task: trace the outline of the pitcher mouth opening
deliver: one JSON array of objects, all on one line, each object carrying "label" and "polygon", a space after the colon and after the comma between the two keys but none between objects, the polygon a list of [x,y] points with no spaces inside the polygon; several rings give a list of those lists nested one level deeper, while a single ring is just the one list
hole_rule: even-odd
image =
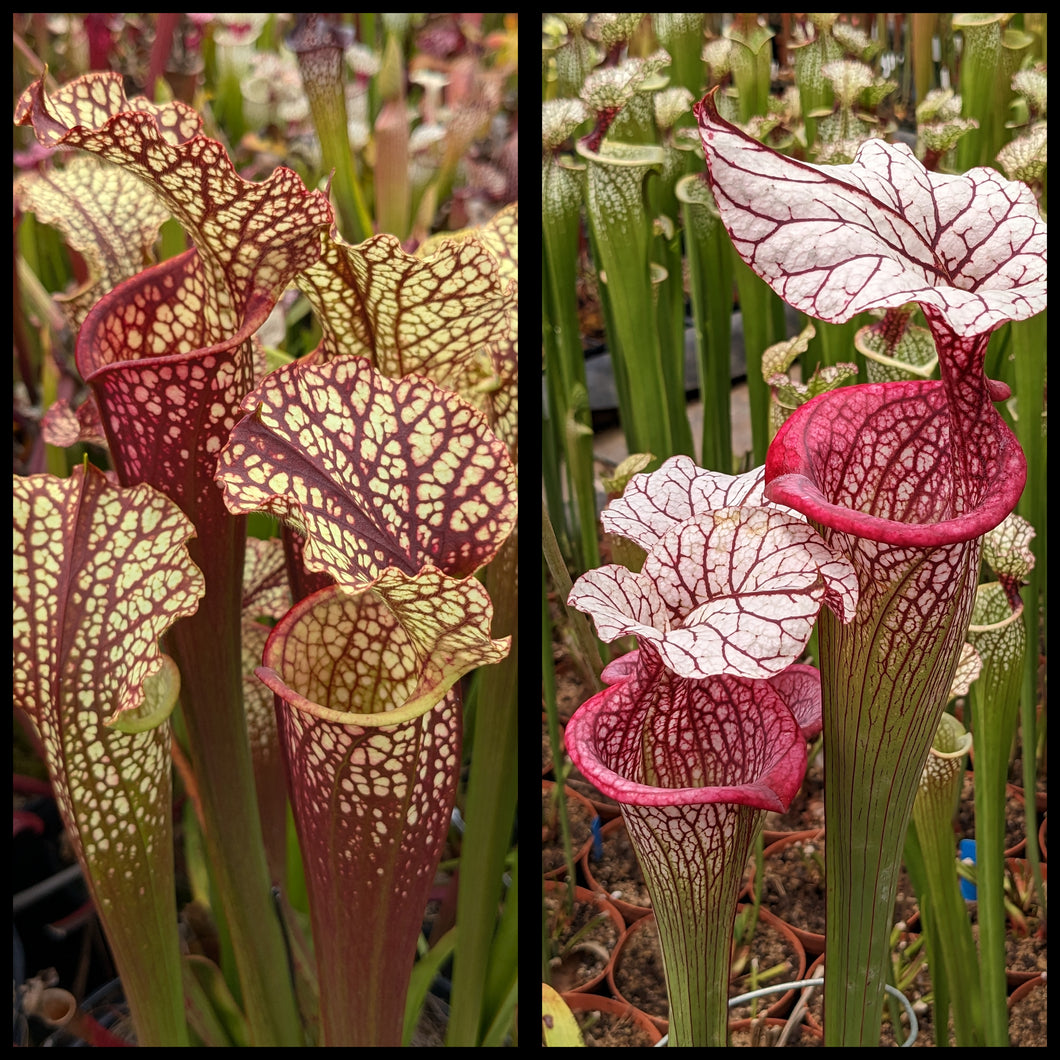
[{"label": "pitcher mouth opening", "polygon": [[134,348],[126,337],[139,329],[128,326],[124,318],[124,306],[141,301],[157,306],[156,290],[170,295],[195,281],[203,267],[198,251],[193,247],[178,256],[152,266],[123,281],[100,299],[85,317],[77,336],[75,357],[78,369],[87,382],[100,381],[125,370],[169,367],[190,361],[205,361],[213,355],[221,359],[232,358],[266,320],[274,304],[259,291],[250,290],[236,321],[229,330],[223,324],[205,321],[201,312],[194,316],[193,322],[159,349],[157,337],[147,328]]},{"label": "pitcher mouth opening", "polygon": [[[983,478],[967,483],[968,492],[979,501],[965,511],[946,516],[957,490],[945,390],[941,381],[872,384],[874,401],[864,401],[863,423],[852,422],[849,388],[823,394],[799,408],[780,428],[767,454],[764,491],[771,502],[793,508],[816,524],[848,535],[889,545],[930,548],[974,540],[992,529],[1014,510],[1026,483],[1026,459],[1015,436],[998,413],[989,435],[991,444]],[[851,427],[846,436],[835,428],[845,422]]]},{"label": "pitcher mouth opening", "polygon": [[[805,770],[805,744],[794,718],[768,749],[758,747],[754,765],[746,770],[737,769],[727,780],[707,781],[698,784],[653,782],[637,776],[627,759],[624,767],[608,752],[609,720],[614,720],[616,711],[625,716],[625,704],[615,704],[615,697],[623,698],[620,684],[606,688],[582,704],[567,723],[568,751],[578,768],[600,790],[624,805],[689,807],[713,804],[747,805],[754,808],[784,811],[794,797]],[[775,697],[777,706],[789,715],[788,709],[763,682],[746,682],[749,689],[753,685],[757,696]],[[729,683],[742,683],[744,679],[720,676],[709,679],[725,686]]]}]

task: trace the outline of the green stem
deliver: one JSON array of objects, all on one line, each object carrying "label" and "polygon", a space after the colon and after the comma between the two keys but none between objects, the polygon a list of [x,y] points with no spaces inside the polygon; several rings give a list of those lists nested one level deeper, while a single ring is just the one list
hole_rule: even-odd
[{"label": "green stem", "polygon": [[[583,570],[599,566],[599,558],[594,487],[591,418],[587,397],[584,355],[581,342],[576,291],[577,260],[579,249],[581,197],[581,167],[574,168],[549,154],[543,165],[542,201],[543,279],[545,371],[553,452],[564,456],[568,479],[568,489],[576,509],[581,549],[579,560]],[[560,526],[567,529],[562,507],[553,502],[549,507]],[[553,468],[545,466],[546,478],[558,478]],[[574,401],[577,394],[586,395],[581,403]],[[552,487],[553,496],[559,493],[557,486]]]},{"label": "green stem", "polygon": [[[550,618],[547,586],[546,565],[543,561],[542,573],[542,692],[547,721],[550,750],[556,782],[561,786],[557,791],[558,807],[564,843],[565,858],[567,867],[568,901],[573,908],[576,874],[565,802],[562,786],[567,774],[563,762],[564,750],[559,727],[554,666],[552,651],[552,626]],[[550,982],[549,952],[546,945],[543,955],[544,982]]]},{"label": "green stem", "polygon": [[[916,894],[925,898],[919,902],[920,924],[920,933],[926,952],[928,966],[931,970],[932,1008],[936,1028],[948,1026],[951,994],[951,985],[947,972],[947,965],[940,952],[947,942],[945,935],[936,927],[934,906],[927,899],[929,887],[927,870],[915,826],[911,824],[907,833],[904,851],[905,866]],[[948,1034],[943,1040],[936,1042],[940,1046],[948,1045]]]},{"label": "green stem", "polygon": [[734,42],[730,53],[733,76],[738,92],[739,120],[746,123],[754,116],[767,114],[771,84],[771,70],[772,50],[768,45],[776,33],[767,27],[758,24],[756,14],[739,14],[726,35]]},{"label": "green stem", "polygon": [[[972,742],[953,715],[943,715],[937,736],[917,793],[909,835],[918,844],[924,876],[919,890],[922,908],[930,904],[932,913],[927,924],[937,940],[934,951],[940,958],[953,1010],[954,1035],[958,1046],[984,1045],[978,957],[956,870],[952,817],[962,778],[961,758]],[[948,1015],[944,1009],[937,1009],[939,1028],[947,1027]]]},{"label": "green stem", "polygon": [[512,849],[508,862],[511,881],[506,894],[498,925],[490,948],[486,979],[484,1011],[486,1015],[480,1037],[483,1048],[507,1045],[511,1034],[518,996],[518,963],[519,935],[518,898],[518,846]]},{"label": "green stem", "polygon": [[587,389],[582,383],[575,383],[570,390],[570,402],[564,426],[565,461],[569,471],[569,487],[577,507],[580,548],[580,567],[585,570],[600,566],[599,533],[593,451],[594,433],[586,421],[592,422]]},{"label": "green stem", "polygon": [[834,366],[842,362],[856,362],[859,369],[859,380],[865,380],[866,374],[863,355],[858,351],[855,342],[855,336],[862,324],[871,321],[862,314],[848,321],[838,325],[825,322],[815,322],[821,352],[820,363],[825,366]]},{"label": "green stem", "polygon": [[979,948],[985,1011],[986,1046],[1008,1045],[1007,982],[1005,972],[1005,942],[1007,919],[1004,907],[1004,854],[1006,791],[1009,753],[1016,734],[1023,662],[1026,646],[1024,626],[1019,612],[1013,612],[999,583],[980,585],[968,638],[983,660],[980,675],[971,687],[969,699],[975,746],[975,804],[978,918],[980,934]]},{"label": "green stem", "polygon": [[458,942],[454,956],[450,1018],[447,1031],[446,1045],[480,1046],[483,1019],[493,1017],[484,1007],[491,945],[497,926],[497,913],[505,857],[510,845],[517,798],[518,598],[513,589],[517,574],[518,536],[513,532],[486,570],[486,585],[495,608],[493,637],[512,636],[511,650],[504,660],[479,671],[473,737],[473,758],[468,782],[457,907]]},{"label": "green stem", "polygon": [[[673,454],[694,455],[694,443],[686,404],[685,339],[686,304],[682,236],[678,224],[682,207],[676,195],[676,185],[687,170],[692,154],[673,145],[671,134],[667,131],[663,166],[659,176],[648,183],[649,207],[655,233],[652,252],[653,261],[662,267],[659,282],[654,284],[660,347],[672,432]],[[656,137],[660,134],[653,123],[652,128]]]},{"label": "green stem", "polygon": [[676,233],[668,240],[660,236],[656,241],[657,253],[664,263],[659,282],[653,284],[655,296],[665,391],[672,430],[672,454],[694,455],[692,432],[687,409],[685,375],[685,308],[683,270],[680,233]]},{"label": "green stem", "polygon": [[666,155],[659,147],[608,142],[598,154],[579,143],[579,155],[586,163],[586,207],[599,269],[605,276],[613,331],[608,334],[615,373],[625,375],[629,405],[620,409],[630,453],[650,452],[659,462],[675,452],[658,331],[650,261],[651,237],[643,184],[649,172],[661,168]]},{"label": "green stem", "polygon": [[353,153],[350,147],[344,81],[342,74],[343,52],[319,16],[310,16],[305,27],[303,41],[295,47],[303,83],[310,106],[321,149],[324,173],[334,170],[331,190],[339,216],[341,233],[346,240],[354,244],[362,242],[373,234],[373,224],[356,174]]},{"label": "green stem", "polygon": [[682,206],[690,291],[696,339],[701,399],[704,406],[701,466],[727,474],[733,473],[731,398],[731,343],[733,299],[733,263],[728,235],[720,221],[708,184],[698,176],[689,176],[679,182],[677,194]]},{"label": "green stem", "polygon": [[189,1024],[204,1045],[215,1047],[245,1046],[250,1043],[245,1018],[233,999],[221,972],[213,962],[199,955],[187,954],[183,961],[183,989]]},{"label": "green stem", "polygon": [[935,75],[932,51],[932,43],[939,17],[937,13],[913,13],[908,16],[910,20],[910,31],[907,37],[907,62],[910,62],[914,73],[915,98],[918,102],[924,100],[928,92],[935,87]]},{"label": "green stem", "polygon": [[[1040,727],[1039,714],[1039,657],[1040,629],[1047,613],[1047,489],[1047,455],[1044,424],[1046,386],[1047,314],[1043,312],[1028,320],[1011,324],[1017,414],[1014,428],[1026,456],[1028,467],[1028,484],[1036,484],[1035,488],[1025,489],[1018,506],[1019,513],[1036,531],[1030,545],[1035,555],[1035,565],[1026,577],[1022,597],[1027,602],[1023,614],[1027,646],[1023,665],[1020,726],[1023,742],[1023,787],[1028,796],[1025,802],[1030,836],[1035,833],[1031,821],[1036,825],[1033,793],[1036,788],[1037,757]],[[1046,910],[1046,898],[1037,846],[1028,842],[1028,853],[1044,917]]]},{"label": "green stem", "polygon": [[586,671],[598,690],[604,687],[598,678],[604,666],[597,642],[584,615],[575,609],[566,607],[566,602],[572,587],[572,582],[564,562],[548,513],[547,507],[543,505],[542,516],[542,531],[543,553],[558,594],[565,608],[575,635],[575,647],[580,650],[580,659]]},{"label": "green stem", "polygon": [[959,87],[963,117],[975,119],[977,127],[968,131],[957,143],[957,172],[964,172],[977,165],[989,164],[1000,143],[995,144],[996,139],[994,97],[1005,92],[1005,87],[997,82],[1002,51],[1003,15],[992,13],[971,13],[953,17],[953,28],[963,34]]},{"label": "green stem", "polygon": [[769,412],[770,392],[762,374],[762,356],[765,349],[782,338],[774,326],[774,304],[779,302],[778,297],[767,284],[756,275],[733,249],[734,276],[739,295],[743,329],[746,370],[752,429],[752,466],[756,467],[764,464],[769,442]]},{"label": "green stem", "polygon": [[[659,42],[671,57],[669,72],[671,86],[685,86],[692,94],[694,99],[699,99],[703,93],[705,72],[702,57],[705,16],[701,13],[654,13],[651,17],[654,30]],[[694,126],[694,119],[689,111],[686,118],[679,120],[678,125]]]},{"label": "green stem", "polygon": [[376,161],[373,171],[375,213],[380,232],[393,234],[404,240],[408,237],[410,228],[411,198],[409,172],[409,121],[407,105],[403,96],[385,103],[375,121]]},{"label": "green stem", "polygon": [[202,807],[207,850],[234,947],[244,1006],[255,1045],[302,1045],[302,1035],[280,927],[270,896],[271,887],[255,791],[251,755],[243,710],[239,610],[245,518],[229,517],[207,552],[197,538],[189,543],[189,551],[206,576],[206,594],[196,615],[178,622],[168,639],[182,675],[181,701],[192,763]]},{"label": "green stem", "polygon": [[402,1045],[407,1047],[418,1025],[424,1003],[430,987],[445,961],[452,957],[457,941],[457,932],[455,927],[448,930],[430,949],[427,953],[420,956],[414,967],[409,986],[402,1036]]}]

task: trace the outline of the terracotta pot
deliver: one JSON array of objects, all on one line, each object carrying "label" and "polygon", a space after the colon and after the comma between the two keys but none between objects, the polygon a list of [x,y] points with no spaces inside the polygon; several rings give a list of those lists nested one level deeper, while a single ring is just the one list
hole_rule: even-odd
[{"label": "terracotta pot", "polygon": [[[820,1016],[822,1010],[823,984],[812,988],[804,988],[804,993],[812,989],[813,993],[808,995],[809,999],[803,1018],[805,1023],[819,1032],[823,1035],[823,1028]],[[812,959],[806,971],[805,979],[821,978],[824,961],[823,952]],[[816,1004],[813,1004],[813,999],[816,999]]]},{"label": "terracotta pot", "polygon": [[[576,951],[566,955],[562,960],[554,958],[552,964],[553,986],[561,993],[592,991],[604,981],[613,956],[614,949],[624,932],[626,925],[617,909],[601,895],[581,887],[575,887],[575,909],[570,928],[564,932],[557,932],[559,941],[576,933],[587,922],[598,914],[606,915],[606,927],[601,929],[601,937],[595,938],[587,932],[577,944]],[[566,899],[567,884],[563,881],[544,880],[543,885],[546,906]],[[598,959],[583,968],[578,965],[581,958],[595,955]],[[548,913],[547,931],[552,938],[554,918]]]},{"label": "terracotta pot", "polygon": [[1007,1000],[1007,1005],[1010,1010],[1021,1001],[1047,982],[1047,976],[1043,973],[1041,973],[1025,981],[1015,988],[1009,996]]},{"label": "terracotta pot", "polygon": [[[634,1046],[639,1045],[653,1046],[662,1038],[662,1033],[648,1015],[627,1002],[610,997],[582,992],[570,992],[562,995],[563,999],[575,1014],[577,1020],[578,1013],[593,1012],[601,1012],[601,1023],[615,1024],[625,1021],[630,1023],[643,1037],[643,1041],[628,1041],[621,1044]],[[595,1045],[620,1044],[615,1042],[597,1041]]]},{"label": "terracotta pot", "polygon": [[1007,1000],[1009,1012],[1009,1044],[1014,1047],[1038,1047],[1046,1045],[1047,979],[1043,973],[1019,985],[1009,996]]},{"label": "terracotta pot", "polygon": [[[1004,857],[1026,857],[1027,828],[1024,822],[1025,812],[1024,789],[1010,783],[1006,785]],[[974,812],[974,771],[968,770],[964,778],[954,827],[958,837],[974,839],[976,835]],[[1045,794],[1041,793],[1038,798],[1039,806],[1037,810],[1038,816],[1045,810]]]},{"label": "terracotta pot", "polygon": [[[777,916],[792,930],[803,946],[810,960],[824,952],[825,945],[824,918],[826,895],[823,869],[825,829],[789,833],[763,850],[765,874],[761,898],[762,908]],[[815,911],[816,923],[799,922],[789,911],[789,900],[794,887],[784,885],[784,879],[794,874],[808,881],[811,908]],[[896,905],[895,914],[910,929],[918,923],[919,915],[911,883],[903,871],[906,887],[904,898]],[[756,884],[753,859],[748,867],[748,881],[741,895],[741,901],[753,901]],[[809,849],[797,869],[791,866],[791,848],[800,845],[813,849],[811,857]]]},{"label": "terracotta pot", "polygon": [[[1009,799],[1017,803],[1025,816],[1025,797],[1023,788],[1010,784],[1006,788]],[[1038,831],[1038,836],[1041,837],[1046,811],[1046,793],[1040,791],[1036,796],[1036,817],[1043,819]],[[1026,857],[1026,834],[1022,842],[1013,848],[1004,851],[1006,857]],[[1044,859],[1044,849],[1039,841],[1039,848]]]},{"label": "terracotta pot", "polygon": [[[1006,847],[1003,853],[1006,858],[1026,858],[1027,835],[1024,829],[1019,840]],[[1006,787],[1006,796],[1008,801],[1019,808],[1019,812],[1025,816],[1025,802],[1023,789],[1009,783]]]},{"label": "terracotta pot", "polygon": [[[542,780],[542,830],[544,878],[550,880],[565,878],[567,867],[562,857],[562,841],[557,824],[552,816],[554,805],[552,796],[556,786],[554,781]],[[578,863],[592,841],[592,820],[598,816],[591,802],[569,786],[565,784],[574,866]]]},{"label": "terracotta pot", "polygon": [[[780,1044],[779,1038],[788,1022],[786,1018],[760,1017],[753,1020],[749,1019],[732,1022],[729,1027],[730,1046],[737,1047],[761,1045],[771,1046]],[[803,1022],[796,1025],[785,1044],[789,1046],[821,1046],[823,1042],[823,1034],[820,1029],[807,1023]]]},{"label": "terracotta pot", "polygon": [[[791,949],[792,968],[780,974],[779,979],[770,980],[777,983],[797,981],[805,977],[808,957],[804,947],[791,927],[765,908],[759,908],[758,914],[759,924],[755,935],[765,925],[782,935]],[[795,998],[795,989],[783,993],[766,995],[759,1001],[758,1016],[781,1017],[788,1015]],[[745,974],[734,980],[731,996],[750,992],[756,988],[749,976]],[[748,956],[753,959],[756,955],[755,941],[752,937]],[[745,1003],[731,1012],[735,1013],[750,1007],[751,1003]],[[768,971],[768,967],[759,967],[758,972]],[[738,913],[746,907],[739,906]],[[762,982],[762,986],[771,984]]]},{"label": "terracotta pot", "polygon": [[[818,829],[776,830],[764,829],[762,833],[763,845],[763,849],[793,837],[814,834]],[[753,851],[749,860],[749,865],[753,865]]]},{"label": "terracotta pot", "polygon": [[[654,914],[649,913],[630,924],[617,945],[607,975],[607,981],[614,996],[642,1008],[664,1033],[668,1028],[668,1007],[664,967]],[[765,910],[759,909],[760,926],[767,925],[782,935],[789,948],[792,968],[783,974],[782,982],[795,981],[804,977],[807,959],[805,951],[789,928]],[[643,951],[646,955],[639,963],[636,972],[638,979],[651,986],[652,999],[641,1000],[628,984],[630,977],[624,969],[624,962],[633,948],[634,939],[645,943]],[[779,995],[767,995],[762,1001],[760,1016],[781,1017],[787,1013],[794,998],[794,989]],[[742,977],[733,979],[729,996],[750,992],[750,988]],[[755,957],[755,946],[753,938],[750,947],[750,956]],[[745,1005],[736,1011],[747,1011]]]},{"label": "terracotta pot", "polygon": [[602,821],[610,821],[621,816],[621,809],[618,803],[598,790],[579,770],[573,768],[567,778],[567,786],[572,787],[591,802]]},{"label": "terracotta pot", "polygon": [[[603,894],[620,910],[626,922],[630,924],[651,912],[651,906],[637,858],[629,839],[624,820],[620,817],[610,821],[602,828],[601,839],[608,863],[605,869],[611,873],[607,875],[594,855],[594,848],[592,844],[587,848],[580,863],[584,879],[588,888]],[[631,893],[638,898],[643,894],[643,901],[626,900],[623,896],[629,897]]]},{"label": "terracotta pot", "polygon": [[[1006,968],[1006,977],[1009,988],[1013,989],[1034,979],[1043,972],[1041,967],[1030,969]],[[1005,862],[1006,872],[1018,877],[1026,878],[1030,876],[1031,870],[1030,862],[1026,859],[1012,858],[1006,858]],[[1041,938],[1039,959],[1044,965],[1045,953],[1045,940]],[[1047,864],[1043,863],[1040,865],[1043,883],[1047,882]],[[1038,911],[1036,907],[1030,911],[1033,916],[1037,915]],[[1015,932],[1010,918],[1009,932]]]},{"label": "terracotta pot", "polygon": [[[1037,813],[1044,813],[1047,809],[1047,792],[1035,792],[1035,808]],[[1020,786],[1010,783],[1005,786],[1009,794],[1018,797],[1022,802],[1025,797],[1024,789]]]},{"label": "terracotta pot", "polygon": [[[661,950],[658,945],[657,930],[654,914],[648,914],[632,922],[625,930],[616,947],[606,974],[607,981],[613,996],[644,1011],[662,1033],[668,1030],[668,1001],[666,997],[666,982]],[[642,961],[638,967],[638,974],[653,988],[654,1000],[642,999],[634,993],[628,996],[623,992],[622,964],[624,957],[630,951],[630,939],[642,937],[644,932],[655,934],[655,945],[647,947],[651,955],[647,961]]]},{"label": "terracotta pot", "polygon": [[823,754],[820,752],[808,763],[802,786],[785,813],[767,812],[762,835],[764,846],[768,846],[798,832],[820,829],[824,826],[823,773]]},{"label": "terracotta pot", "polygon": [[[765,876],[762,889],[761,906],[784,922],[798,939],[810,959],[824,952],[825,936],[823,932],[811,929],[794,921],[786,915],[781,904],[783,891],[770,887],[771,874],[774,878],[779,874],[775,864],[771,870],[771,860],[779,865],[779,857],[798,844],[810,846],[823,858],[823,829],[789,833],[763,850],[763,860]],[[747,885],[741,897],[746,901],[753,901],[756,883],[754,861],[749,866]],[[823,876],[814,874],[813,879],[816,887],[819,891],[819,905],[822,921],[825,904],[825,892]],[[809,874],[815,863],[808,859],[805,871]]]}]

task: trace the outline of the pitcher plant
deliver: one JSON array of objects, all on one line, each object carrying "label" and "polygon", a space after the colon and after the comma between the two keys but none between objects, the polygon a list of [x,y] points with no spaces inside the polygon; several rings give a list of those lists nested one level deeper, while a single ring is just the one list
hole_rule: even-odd
[{"label": "pitcher plant", "polygon": [[871,139],[848,166],[811,165],[776,153],[719,116],[712,91],[695,107],[712,190],[737,253],[790,305],[812,317],[840,323],[863,311],[916,303],[923,310],[937,350],[942,380],[853,385],[821,395],[793,412],[769,448],[765,469],[765,497],[803,513],[831,547],[848,559],[859,573],[857,615],[846,625],[824,610],[819,626],[825,746],[828,896],[825,1004],[827,1045],[877,1045],[887,949],[902,848],[916,790],[967,632],[979,574],[982,536],[1012,512],[1023,490],[1027,470],[1022,449],[994,404],[1009,397],[1009,387],[987,379],[983,363],[992,330],[1039,314],[1046,305],[1045,226],[1032,190],[985,167],[954,175],[928,172],[907,147]]},{"label": "pitcher plant", "polygon": [[[338,234],[330,198],[282,166],[263,182],[243,179],[191,106],[125,98],[121,75],[93,72],[51,92],[43,76],[22,94],[15,115],[46,147],[94,153],[135,178],[112,193],[148,200],[181,222],[191,249],[102,287],[77,321],[76,364],[93,397],[76,412],[60,406],[45,428],[56,443],[88,438],[105,451],[114,471],[16,478],[16,659],[26,660],[15,694],[41,741],[69,831],[93,851],[81,864],[102,912],[141,1044],[186,1044],[168,815],[169,711],[175,704],[182,779],[193,795],[233,964],[224,968],[250,1045],[399,1045],[408,1040],[407,1002],[426,903],[449,832],[462,763],[462,678],[506,657],[515,613],[505,606],[505,637],[492,638],[493,603],[479,576],[514,532],[516,512],[515,333],[517,207],[513,203],[489,222],[410,252],[388,233],[349,245]],[[247,515],[263,511],[283,521],[291,594],[266,608],[243,587]],[[257,332],[292,283],[303,289],[323,333],[314,352],[269,374]],[[262,745],[283,763],[310,909],[308,928],[289,905],[282,812],[255,780]],[[160,669],[159,637],[173,660],[161,706],[128,737],[121,733]],[[72,169],[62,190],[68,210],[99,211],[99,169]],[[57,590],[48,555],[67,555],[86,586],[57,610],[41,603]],[[114,252],[137,215],[126,201],[111,216],[122,236],[94,247],[93,259],[120,273]],[[125,893],[150,897],[152,922],[133,905],[118,911],[104,886],[120,874]],[[245,683],[261,680],[275,698],[275,713],[243,710]],[[111,836],[130,830],[148,852],[130,861],[122,843],[101,846],[100,819]],[[194,1044],[230,1044],[207,1038],[211,1021],[190,1018]],[[491,1019],[515,1005],[507,974]],[[97,793],[96,776],[125,777],[124,787]],[[167,1023],[151,1012],[169,990]]]},{"label": "pitcher plant", "polygon": [[676,456],[654,473],[637,475],[602,515],[603,528],[643,546],[647,554],[639,574],[615,563],[589,572],[576,581],[567,603],[592,615],[601,640],[635,634],[640,648],[613,661],[601,674],[609,686],[581,706],[568,723],[565,740],[572,760],[599,789],[618,801],[644,874],[659,926],[671,1009],[670,1046],[727,1045],[728,982],[736,899],[751,848],[769,810],[785,811],[804,780],[808,741],[820,728],[820,679],[816,668],[799,663],[823,603],[836,610],[842,622],[853,619],[858,592],[853,568],[800,516],[763,499],[761,469],[736,478],[699,469],[689,457]]}]

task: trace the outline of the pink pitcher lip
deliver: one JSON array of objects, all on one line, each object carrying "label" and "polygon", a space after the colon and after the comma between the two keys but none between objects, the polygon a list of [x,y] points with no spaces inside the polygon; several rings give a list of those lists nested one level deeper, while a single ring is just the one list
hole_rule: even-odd
[{"label": "pink pitcher lip", "polygon": [[[796,509],[814,522],[849,535],[889,545],[930,548],[974,540],[996,526],[1015,508],[1024,488],[1027,470],[1025,456],[1015,436],[1001,417],[997,417],[998,456],[995,476],[984,484],[983,498],[975,508],[952,518],[929,523],[907,523],[861,512],[832,502],[819,487],[811,455],[794,438],[806,419],[823,413],[828,403],[845,401],[844,389],[820,395],[797,409],[781,427],[769,448],[766,461],[766,495],[770,501]],[[866,384],[896,392],[904,387],[912,394],[944,385],[936,380]]]},{"label": "pink pitcher lip", "polygon": [[[743,784],[695,787],[665,788],[630,780],[608,767],[596,753],[595,744],[596,720],[600,713],[613,708],[610,699],[623,691],[626,682],[622,681],[601,691],[581,705],[568,722],[565,730],[568,752],[586,777],[604,793],[622,803],[630,805],[661,805],[684,806],[708,804],[737,804],[781,812],[786,810],[802,781],[806,763],[806,746],[797,722],[792,714],[793,738],[789,749],[771,765],[759,780]],[[765,681],[746,682],[760,686],[760,694],[774,696],[784,711],[789,709]],[[801,753],[801,763],[792,763],[792,755]],[[708,678],[744,682],[745,678]],[[774,779],[780,782],[781,792],[769,782]]]}]

